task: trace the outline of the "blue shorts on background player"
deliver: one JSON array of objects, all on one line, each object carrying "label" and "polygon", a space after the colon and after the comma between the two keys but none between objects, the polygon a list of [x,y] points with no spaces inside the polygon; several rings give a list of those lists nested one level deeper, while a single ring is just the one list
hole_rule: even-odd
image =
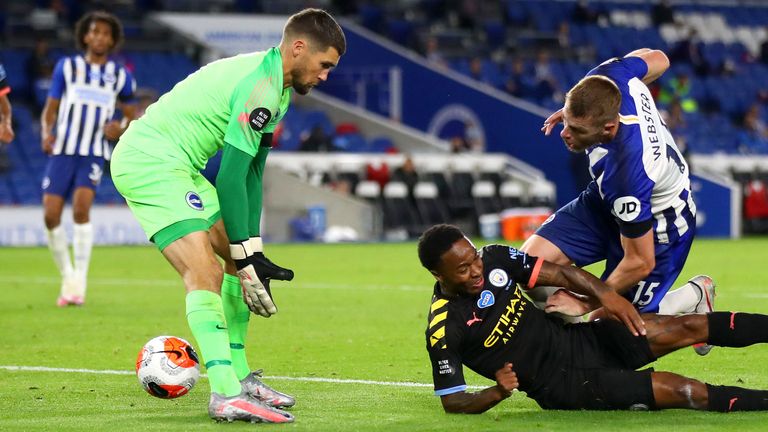
[{"label": "blue shorts on background player", "polygon": [[[690,191],[689,168],[660,115],[647,85],[661,76],[669,68],[669,60],[662,51],[641,48],[624,57],[608,60],[592,70],[567,93],[564,107],[546,120],[542,129],[548,136],[557,123],[563,122],[561,137],[569,151],[587,153],[592,181],[580,196],[556,212],[520,249],[555,263],[585,266],[606,259],[606,267],[602,277],[606,284],[623,294],[641,311],[667,314],[711,312],[713,308],[714,282],[708,276],[696,276],[681,288],[669,291],[685,264],[696,230],[696,207]],[[592,310],[588,304],[563,290],[544,290],[543,295],[552,294],[546,301],[546,311],[580,316]],[[704,355],[709,349],[701,347],[696,351]]]}]

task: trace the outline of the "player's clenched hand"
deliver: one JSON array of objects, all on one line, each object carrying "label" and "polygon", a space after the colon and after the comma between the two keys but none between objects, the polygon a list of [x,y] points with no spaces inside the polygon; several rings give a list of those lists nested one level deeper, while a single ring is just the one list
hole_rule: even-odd
[{"label": "player's clenched hand", "polygon": [[639,313],[631,303],[623,297],[611,289],[600,297],[600,301],[608,315],[613,316],[620,321],[622,321],[635,336],[646,334],[645,324]]},{"label": "player's clenched hand", "polygon": [[108,140],[113,141],[117,140],[121,135],[123,131],[120,121],[116,120],[112,120],[105,124],[103,131],[104,135]]},{"label": "player's clenched hand", "polygon": [[556,125],[562,121],[563,116],[562,111],[562,108],[549,116],[545,121],[541,130],[547,136],[549,136]]},{"label": "player's clenched hand", "polygon": [[7,124],[3,123],[0,126],[0,142],[6,143],[10,143],[15,137],[14,132],[10,123]]},{"label": "player's clenched hand", "polygon": [[252,312],[265,317],[269,317],[278,312],[268,287],[270,283],[266,279],[263,283],[257,274],[254,265],[254,256],[248,240],[238,243],[230,244],[230,253],[237,268],[238,275],[242,286],[244,300]]},{"label": "player's clenched hand", "polygon": [[497,388],[501,391],[504,397],[509,397],[514,389],[518,388],[519,384],[516,374],[512,368],[513,366],[511,362],[506,362],[503,367],[495,372],[495,376],[497,384]]}]

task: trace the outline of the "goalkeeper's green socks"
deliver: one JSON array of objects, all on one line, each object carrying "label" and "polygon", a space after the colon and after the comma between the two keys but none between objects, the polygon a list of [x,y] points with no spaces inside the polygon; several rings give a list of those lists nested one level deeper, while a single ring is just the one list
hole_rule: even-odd
[{"label": "goalkeeper's green socks", "polygon": [[225,273],[221,289],[224,313],[228,324],[229,339],[232,361],[232,365],[239,380],[245,378],[250,372],[245,352],[245,341],[247,334],[250,315],[250,311],[244,301],[240,282],[238,277]]},{"label": "goalkeeper's green socks", "polygon": [[187,320],[190,328],[196,339],[206,366],[211,391],[228,397],[240,394],[242,390],[234,370],[230,353],[226,321],[220,296],[214,292],[203,290],[195,290],[188,293],[186,297],[186,304]]}]

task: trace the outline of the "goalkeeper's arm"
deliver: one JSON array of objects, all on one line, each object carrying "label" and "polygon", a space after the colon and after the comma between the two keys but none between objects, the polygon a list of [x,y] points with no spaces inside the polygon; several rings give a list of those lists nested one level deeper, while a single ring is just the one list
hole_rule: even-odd
[{"label": "goalkeeper's arm", "polygon": [[227,235],[231,244],[249,240],[249,198],[246,186],[246,179],[252,162],[254,158],[248,154],[231,145],[225,143],[221,165],[216,180],[216,187],[223,221]]},{"label": "goalkeeper's arm", "polygon": [[249,230],[251,247],[254,254],[254,266],[257,273],[264,283],[269,279],[286,280],[291,281],[295,275],[292,270],[276,265],[264,255],[263,243],[260,234],[260,224],[263,201],[263,179],[266,161],[271,143],[272,133],[262,135],[261,145],[249,168],[246,180],[248,197],[249,219]]},{"label": "goalkeeper's arm", "polygon": [[216,187],[220,205],[222,218],[230,243],[230,252],[238,271],[238,275],[245,291],[244,300],[252,312],[268,317],[277,312],[276,308],[269,292],[260,279],[254,264],[258,265],[251,247],[248,228],[249,214],[248,195],[246,185],[246,179],[253,157],[231,145],[225,143],[221,165],[216,181]]}]

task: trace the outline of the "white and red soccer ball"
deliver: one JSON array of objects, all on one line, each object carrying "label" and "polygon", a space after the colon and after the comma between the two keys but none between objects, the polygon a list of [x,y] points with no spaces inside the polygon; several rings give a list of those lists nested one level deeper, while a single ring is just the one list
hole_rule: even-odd
[{"label": "white and red soccer ball", "polygon": [[199,379],[200,373],[200,367],[197,354],[189,342],[181,338],[172,336],[159,336],[152,339],[143,346],[138,355],[136,363],[136,372],[138,379],[144,390],[153,396],[165,399],[177,398],[188,393]]}]

